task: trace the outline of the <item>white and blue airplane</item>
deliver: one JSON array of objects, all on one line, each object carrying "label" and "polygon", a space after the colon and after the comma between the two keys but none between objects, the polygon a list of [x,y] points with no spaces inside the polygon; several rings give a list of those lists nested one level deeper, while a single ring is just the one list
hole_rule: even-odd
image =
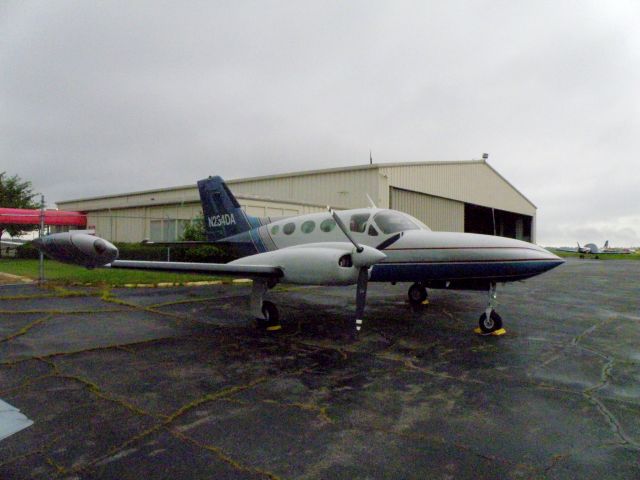
[{"label": "white and blue airplane", "polygon": [[278,283],[313,285],[357,285],[354,334],[362,328],[368,281],[397,283],[411,282],[408,294],[410,302],[418,304],[427,300],[427,288],[482,290],[488,291],[488,303],[479,320],[480,332],[491,333],[502,328],[502,318],[495,312],[496,284],[522,280],[545,272],[565,262],[549,251],[530,243],[505,237],[453,232],[435,232],[410,215],[395,210],[372,207],[335,212],[330,211],[276,219],[254,217],[245,213],[221,177],[210,177],[198,183],[203,209],[208,244],[234,248],[242,257],[227,264],[117,260],[118,249],[106,240],[84,233],[69,232],[50,235],[35,242],[41,250],[53,259],[86,266],[182,272],[192,272],[251,278],[253,282],[250,303],[251,313],[268,328],[277,328],[279,314],[276,306],[264,298],[266,292]]}]

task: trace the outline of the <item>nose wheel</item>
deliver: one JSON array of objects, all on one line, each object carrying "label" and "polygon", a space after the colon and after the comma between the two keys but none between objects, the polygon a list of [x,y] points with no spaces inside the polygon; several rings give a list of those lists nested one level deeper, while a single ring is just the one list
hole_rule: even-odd
[{"label": "nose wheel", "polygon": [[417,282],[412,284],[408,291],[408,296],[409,302],[413,305],[428,304],[428,295],[427,290],[422,283]]},{"label": "nose wheel", "polygon": [[479,325],[481,332],[485,334],[492,333],[501,329],[502,329],[502,318],[495,311],[491,311],[488,317],[486,313],[481,314],[479,321]]},{"label": "nose wheel", "polygon": [[497,302],[497,288],[496,283],[491,283],[488,293],[488,304],[486,309],[479,319],[479,333],[483,335],[493,334],[495,335],[505,333],[501,316],[495,311],[495,309]]}]

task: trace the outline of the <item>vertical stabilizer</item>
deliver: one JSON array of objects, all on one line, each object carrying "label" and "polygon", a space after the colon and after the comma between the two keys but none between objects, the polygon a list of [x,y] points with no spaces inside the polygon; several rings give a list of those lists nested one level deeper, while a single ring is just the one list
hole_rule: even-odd
[{"label": "vertical stabilizer", "polygon": [[229,237],[249,230],[252,228],[245,213],[221,177],[215,176],[197,182],[203,210],[205,229],[208,241],[214,241]]}]

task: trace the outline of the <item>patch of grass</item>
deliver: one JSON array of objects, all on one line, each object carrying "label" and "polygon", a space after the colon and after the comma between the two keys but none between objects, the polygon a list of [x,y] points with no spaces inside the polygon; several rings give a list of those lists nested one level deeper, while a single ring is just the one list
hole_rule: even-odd
[{"label": "patch of grass", "polygon": [[[80,284],[119,286],[127,284],[155,284],[167,282],[178,283],[219,280],[220,278],[207,275],[185,274],[162,272],[101,268],[90,270],[79,266],[69,265],[46,259],[45,264],[45,280],[65,285]],[[6,259],[0,259],[0,272],[36,279],[38,278],[38,260]]]},{"label": "patch of grass", "polygon": [[[634,253],[632,254],[583,254],[584,259],[594,259],[605,260],[640,260],[640,253]],[[562,258],[580,258],[580,254],[571,252],[559,251],[552,248],[547,249]]]}]

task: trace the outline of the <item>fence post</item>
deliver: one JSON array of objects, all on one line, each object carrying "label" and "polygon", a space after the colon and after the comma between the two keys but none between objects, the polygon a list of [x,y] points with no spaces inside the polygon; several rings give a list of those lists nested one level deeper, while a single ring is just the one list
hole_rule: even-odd
[{"label": "fence post", "polygon": [[[40,286],[44,285],[45,280],[44,265],[44,255],[41,249],[39,252],[39,277],[38,282]],[[40,216],[39,235],[40,239],[44,233],[44,207],[45,209],[44,195],[41,195],[40,212]]]}]

